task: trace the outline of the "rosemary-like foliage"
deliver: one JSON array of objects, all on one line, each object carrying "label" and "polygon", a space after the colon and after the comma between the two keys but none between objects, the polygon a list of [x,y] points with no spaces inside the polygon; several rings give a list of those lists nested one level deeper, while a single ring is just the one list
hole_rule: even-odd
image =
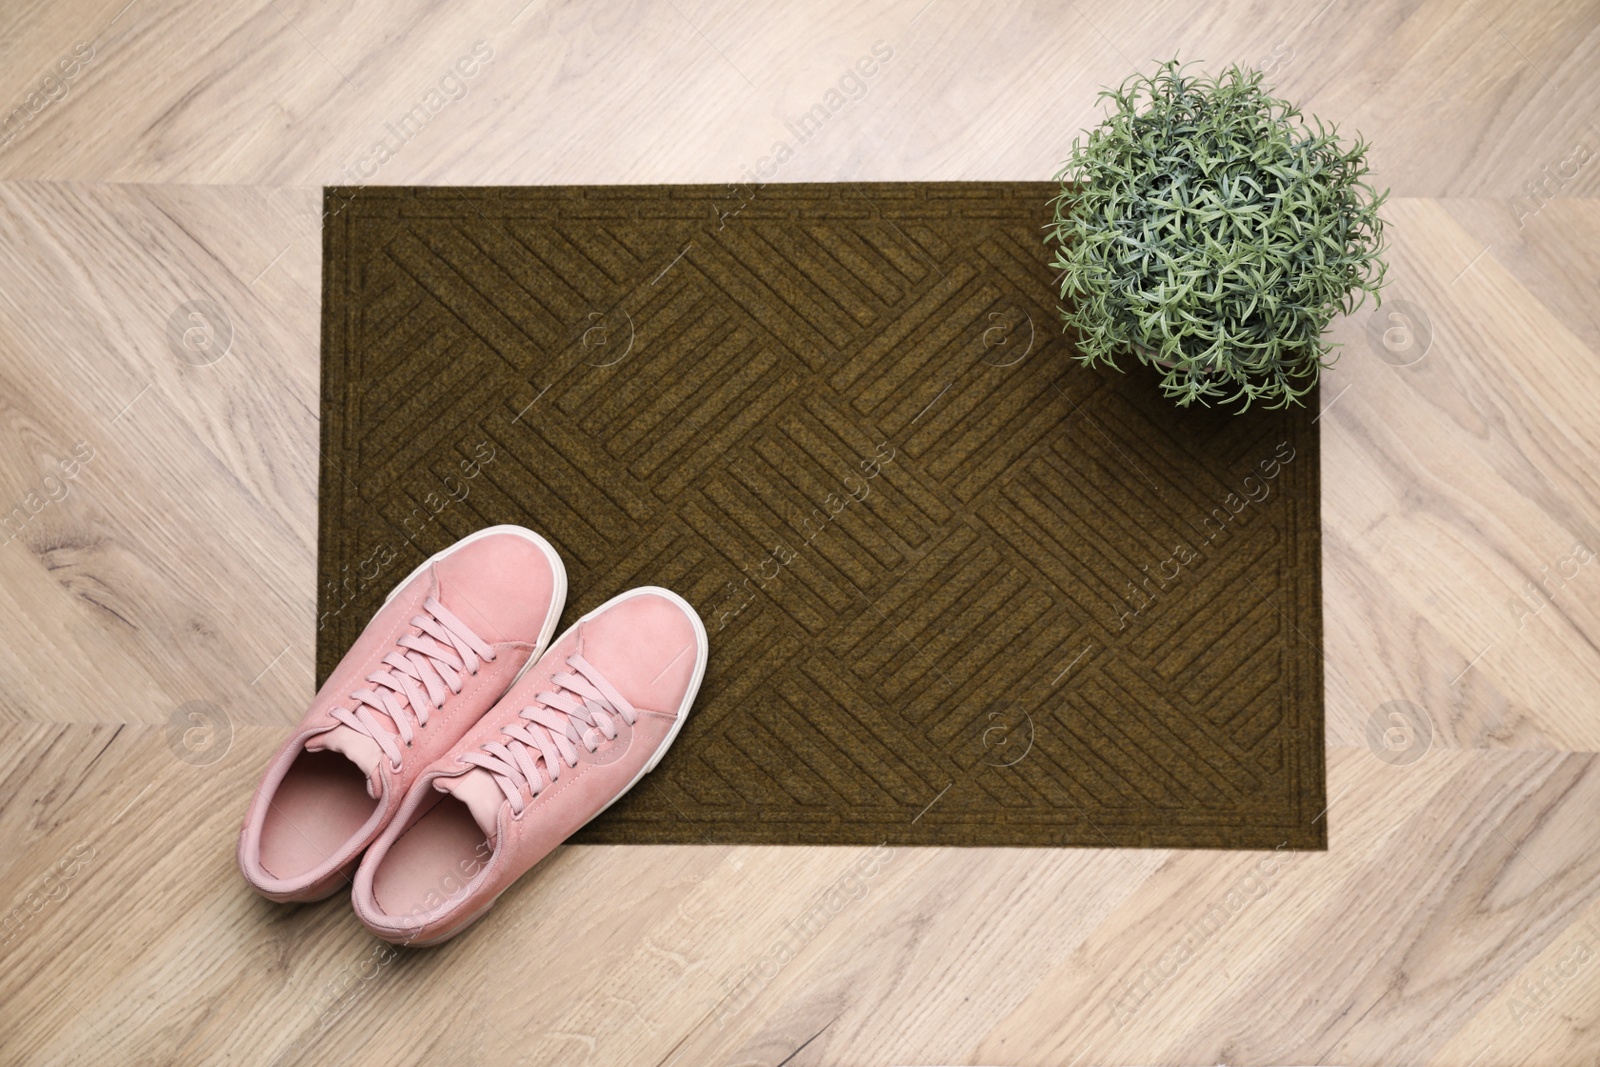
[{"label": "rosemary-like foliage", "polygon": [[1334,348],[1321,335],[1336,313],[1352,313],[1370,292],[1378,301],[1385,271],[1380,207],[1388,196],[1367,185],[1366,142],[1341,147],[1335,126],[1306,125],[1297,108],[1264,92],[1260,72],[1231,67],[1215,80],[1190,75],[1173,59],[1151,76],[1137,75],[1099,95],[1112,103],[1107,120],[1072,145],[1046,240],[1054,244],[1065,322],[1077,340],[1082,362],[1117,367],[1116,359],[1131,354],[1162,372],[1161,388],[1180,406],[1215,401],[1285,407],[1310,390]]}]

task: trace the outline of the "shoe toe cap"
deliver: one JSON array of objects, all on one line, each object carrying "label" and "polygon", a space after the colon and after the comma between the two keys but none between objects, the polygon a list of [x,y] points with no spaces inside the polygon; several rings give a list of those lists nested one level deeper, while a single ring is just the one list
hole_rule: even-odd
[{"label": "shoe toe cap", "polygon": [[675,713],[690,687],[706,642],[698,618],[679,600],[663,591],[645,590],[622,600],[584,625],[583,654],[636,706]]},{"label": "shoe toe cap", "polygon": [[432,564],[444,604],[491,642],[515,641],[536,642],[549,618],[553,600],[564,595],[565,577],[552,553],[530,535],[497,531],[463,545]]}]

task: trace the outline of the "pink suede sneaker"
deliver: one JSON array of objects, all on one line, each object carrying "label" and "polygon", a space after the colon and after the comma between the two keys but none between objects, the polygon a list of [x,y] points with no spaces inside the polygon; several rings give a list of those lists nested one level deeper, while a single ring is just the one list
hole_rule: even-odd
[{"label": "pink suede sneaker", "polygon": [[320,900],[342,888],[361,853],[386,827],[417,777],[470,730],[544,651],[565,604],[566,574],[559,556],[546,540],[523,527],[506,525],[480,530],[426,561],[398,585],[321,688],[299,726],[273,757],[248,807],[238,844],[238,863],[247,881],[264,896],[280,902]]},{"label": "pink suede sneaker", "polygon": [[580,619],[448,755],[421,773],[393,821],[368,850],[356,874],[352,898],[357,915],[375,934],[393,943],[421,946],[445,941],[485,913],[502,892],[564,840],[611,805],[656,766],[682,726],[705,671],[709,644],[702,621],[682,598],[663,588],[643,587],[619,595]]}]

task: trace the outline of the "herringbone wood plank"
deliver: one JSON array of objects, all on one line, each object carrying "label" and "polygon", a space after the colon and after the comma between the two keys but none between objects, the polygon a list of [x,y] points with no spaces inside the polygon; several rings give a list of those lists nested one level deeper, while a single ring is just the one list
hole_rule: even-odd
[{"label": "herringbone wood plank", "polygon": [[[489,5],[186,7],[119,0],[0,8],[0,107],[13,108],[79,39],[102,45],[95,65],[0,155],[0,296],[0,507],[23,502],[81,438],[95,457],[0,555],[1,901],[6,911],[0,1045],[14,1062],[730,1063],[1423,1063],[1441,1066],[1592,1064],[1600,1004],[1592,954],[1600,921],[1591,755],[1598,747],[1595,569],[1559,570],[1600,509],[1593,476],[1599,213],[1593,166],[1550,178],[1590,128],[1598,36],[1592,5],[1099,5],[730,5]],[[380,170],[380,183],[736,181],[877,37],[897,48],[884,76],[783,167],[780,180],[1044,179],[1094,110],[1094,89],[1175,50],[1209,61],[1266,59],[1286,92],[1373,139],[1384,182],[1394,185],[1394,292],[1430,314],[1436,343],[1419,364],[1391,367],[1370,347],[1364,315],[1334,328],[1348,347],[1322,392],[1330,849],[1259,871],[1260,853],[901,849],[875,867],[867,850],[684,846],[566,849],[508,897],[478,933],[443,950],[383,963],[342,902],[285,910],[251,898],[232,868],[232,837],[254,774],[310,691],[313,675],[320,194],[476,40],[482,26],[497,52],[484,77]],[[199,296],[224,305],[237,330],[228,358],[195,368],[167,346],[168,315]],[[1367,720],[1396,698],[1427,707],[1433,750],[1411,767],[1382,763],[1367,746]],[[194,699],[225,708],[234,729],[224,757],[202,768],[173,757],[165,722]],[[908,280],[873,247],[805,248],[869,275],[884,300]],[[605,271],[644,251],[619,244],[589,269],[558,241],[536,250],[562,272]],[[1022,524],[1054,489],[1025,476],[994,520]],[[1260,888],[1221,926],[1206,917],[1248,886]],[[1200,923],[1210,931],[1179,967],[1170,953]]]}]

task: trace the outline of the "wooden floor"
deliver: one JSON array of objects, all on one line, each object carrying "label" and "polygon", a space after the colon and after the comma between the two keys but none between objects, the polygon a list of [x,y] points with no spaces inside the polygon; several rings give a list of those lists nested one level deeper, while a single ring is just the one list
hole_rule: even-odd
[{"label": "wooden floor", "polygon": [[[489,0],[175,5],[167,0],[14,0],[0,8],[0,117],[0,123],[0,563],[0,1062],[9,1063],[1050,1064],[1594,1064],[1600,1060],[1600,582],[1600,5],[1397,2],[927,3]],[[1394,188],[1391,302],[1335,326],[1346,347],[1322,392],[1330,850],[1324,854],[896,849],[849,877],[863,850],[818,848],[598,847],[562,850],[505,896],[490,919],[446,948],[393,955],[360,928],[343,899],[292,909],[255,898],[233,867],[237,824],[263,762],[312,693],[318,420],[319,186],[342,181],[445,184],[775,180],[1047,178],[1096,109],[1096,88],[1173,55],[1264,64],[1285,94],[1371,140],[1380,180]],[[197,299],[221,322],[209,363],[177,342]],[[846,102],[804,143],[787,126],[838,87]],[[890,54],[869,78],[846,77],[875,47]]]}]

